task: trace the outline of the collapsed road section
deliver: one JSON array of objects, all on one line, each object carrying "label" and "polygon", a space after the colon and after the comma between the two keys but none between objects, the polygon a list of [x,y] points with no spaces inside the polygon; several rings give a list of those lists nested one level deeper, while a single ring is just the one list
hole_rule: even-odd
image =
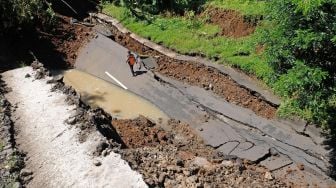
[{"label": "collapsed road section", "polygon": [[[112,35],[108,38],[103,35],[99,34],[81,51],[75,65],[77,69],[87,72],[100,78],[113,83],[113,81],[104,74],[107,70],[127,86],[129,90],[145,98],[160,108],[170,117],[178,119],[188,123],[200,134],[207,144],[227,155],[234,155],[254,162],[263,164],[272,170],[278,176],[298,182],[302,181],[311,184],[327,185],[334,183],[327,175],[332,166],[329,162],[328,155],[330,151],[323,144],[324,138],[319,136],[309,137],[299,133],[300,123],[280,120],[262,115],[252,108],[247,109],[238,103],[228,100],[208,87],[211,83],[205,83],[206,87],[190,83],[184,79],[178,79],[184,76],[174,61],[164,62],[168,59],[162,54],[141,44],[119,31],[114,27],[110,27]],[[123,45],[140,53],[148,53],[158,57],[158,68],[153,71],[149,71],[134,78],[130,76],[129,68],[123,63],[126,59],[128,50]],[[193,62],[180,62],[181,67],[185,63],[189,66],[196,66],[194,75],[197,75],[199,69],[213,70],[213,68]],[[159,65],[164,65],[170,69],[169,74],[165,74],[165,70]],[[255,92],[254,96],[261,96]],[[265,104],[272,107],[267,101]],[[257,100],[262,101],[262,97]],[[117,41],[115,43],[111,38]]]},{"label": "collapsed road section", "polygon": [[13,123],[16,133],[15,138],[18,148],[25,153],[24,169],[20,171],[20,179],[25,187],[165,187],[258,187],[283,187],[287,185],[280,180],[275,179],[269,171],[260,165],[254,165],[245,160],[232,156],[224,156],[210,147],[205,145],[200,137],[194,132],[190,126],[175,120],[169,120],[167,124],[157,124],[142,116],[131,120],[114,119],[101,109],[92,109],[82,102],[80,95],[70,87],[65,86],[61,77],[51,78],[45,75],[45,70],[41,64],[35,62],[33,66],[38,72],[33,71],[31,67],[20,68],[3,73],[3,79],[12,90],[5,95],[13,105],[12,115]]}]

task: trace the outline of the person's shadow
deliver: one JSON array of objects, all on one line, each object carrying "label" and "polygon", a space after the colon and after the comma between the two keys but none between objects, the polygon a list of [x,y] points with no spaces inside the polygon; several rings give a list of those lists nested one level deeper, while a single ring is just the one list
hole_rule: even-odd
[{"label": "person's shadow", "polygon": [[147,71],[135,71],[135,76],[137,76],[147,73]]}]

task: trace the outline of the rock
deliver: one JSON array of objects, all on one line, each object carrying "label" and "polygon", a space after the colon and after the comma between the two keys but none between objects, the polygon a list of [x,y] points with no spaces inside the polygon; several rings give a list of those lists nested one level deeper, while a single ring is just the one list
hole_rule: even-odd
[{"label": "rock", "polygon": [[104,157],[108,155],[108,151],[106,149],[102,152],[102,156],[104,156]]},{"label": "rock", "polygon": [[270,149],[270,154],[273,156],[278,156],[279,154],[277,150],[273,148]]},{"label": "rock", "polygon": [[13,145],[9,144],[5,146],[1,149],[5,150],[9,150],[13,147],[11,146]]},{"label": "rock", "polygon": [[184,165],[184,161],[180,159],[179,158],[176,162],[176,165],[179,166],[183,167]]},{"label": "rock", "polygon": [[[149,179],[145,179],[145,182],[149,185],[151,186],[151,185],[155,185],[155,181],[151,178],[147,178]],[[152,186],[152,187],[153,187],[154,186]]]},{"label": "rock", "polygon": [[27,169],[22,169],[20,173],[20,176],[23,177],[32,175],[33,173],[31,170]]},{"label": "rock", "polygon": [[44,78],[45,75],[44,72],[43,72],[40,70],[38,70],[35,75],[34,78],[37,80]]},{"label": "rock", "polygon": [[34,178],[31,176],[25,176],[27,177],[23,177],[22,179],[25,184],[26,184]]},{"label": "rock", "polygon": [[186,151],[179,151],[178,154],[177,154],[180,159],[185,160],[189,160],[193,158],[194,156],[194,154],[190,152]]},{"label": "rock", "polygon": [[298,164],[297,165],[298,169],[302,171],[306,168],[305,167],[304,164],[300,163]]},{"label": "rock", "polygon": [[93,161],[93,162],[95,166],[101,166],[102,164],[100,161],[96,160]]},{"label": "rock", "polygon": [[25,78],[30,78],[31,76],[28,72],[25,76]]},{"label": "rock", "polygon": [[183,174],[188,177],[189,176],[191,175],[190,171],[186,170],[183,170]]},{"label": "rock", "polygon": [[265,176],[265,179],[269,180],[273,180],[274,179],[273,175],[269,172],[266,172],[264,178]]},{"label": "rock", "polygon": [[21,188],[22,187],[20,183],[21,182],[14,182],[16,183],[12,184],[12,188]]},{"label": "rock", "polygon": [[167,174],[164,173],[160,174],[160,175],[158,179],[158,183],[162,185],[163,185],[166,178],[166,175]]},{"label": "rock", "polygon": [[32,66],[33,70],[36,70],[44,66],[43,65],[43,64],[36,60],[31,64],[31,68]]},{"label": "rock", "polygon": [[238,168],[239,171],[242,172],[247,169],[246,168],[244,165],[240,165]]},{"label": "rock", "polygon": [[52,83],[63,82],[64,75],[63,77],[63,75],[59,75],[52,78],[52,79],[47,82],[48,83]]},{"label": "rock", "polygon": [[236,160],[238,157],[234,155],[228,155],[224,154],[221,152],[220,151],[219,156],[222,156],[224,160]]},{"label": "rock", "polygon": [[239,177],[236,181],[237,184],[241,184],[245,179],[244,177]]},{"label": "rock", "polygon": [[100,142],[96,148],[96,154],[98,155],[102,154],[102,153],[105,149],[109,147],[109,146],[106,142],[102,141],[103,142]]},{"label": "rock", "polygon": [[193,164],[200,167],[204,167],[211,166],[211,163],[206,159],[202,157],[195,157],[192,162],[192,164]]},{"label": "rock", "polygon": [[225,166],[226,167],[233,167],[234,165],[234,163],[230,160],[224,160],[221,164]]},{"label": "rock", "polygon": [[238,158],[237,158],[236,162],[236,166],[238,166],[238,170],[241,172],[245,170],[246,170],[246,168],[243,163],[242,159]]},{"label": "rock", "polygon": [[46,71],[45,74],[45,75],[50,77],[52,75],[50,71]]},{"label": "rock", "polygon": [[70,118],[66,120],[66,123],[70,125],[72,125],[76,124],[76,117],[70,117]]},{"label": "rock", "polygon": [[208,84],[210,85],[208,86],[211,91],[213,89],[213,85],[212,84]]},{"label": "rock", "polygon": [[197,179],[197,177],[195,176],[191,176],[187,178],[186,181],[189,185],[194,185],[196,183]]}]

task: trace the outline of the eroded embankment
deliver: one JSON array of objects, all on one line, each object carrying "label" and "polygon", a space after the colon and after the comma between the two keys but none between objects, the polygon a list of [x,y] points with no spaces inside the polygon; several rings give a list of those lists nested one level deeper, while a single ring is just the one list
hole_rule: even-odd
[{"label": "eroded embankment", "polygon": [[154,70],[168,77],[176,79],[194,86],[198,86],[207,90],[209,90],[222,97],[229,102],[245,108],[248,108],[255,112],[256,114],[266,118],[274,118],[276,113],[277,107],[264,99],[257,93],[239,85],[227,75],[214,68],[195,62],[177,60],[164,55],[140,43],[129,36],[124,34],[112,25],[111,27],[112,35],[111,39],[131,50],[143,55],[156,56],[158,59],[158,67]]},{"label": "eroded embankment", "polygon": [[212,148],[205,145],[200,137],[187,125],[175,120],[171,120],[167,125],[160,125],[152,122],[143,117],[132,120],[114,120],[112,123],[116,129],[127,148],[120,151],[123,158],[128,161],[132,168],[142,174],[146,183],[151,187],[248,187],[285,187],[286,185],[275,179],[268,170],[258,165],[253,165],[246,161],[233,156],[223,155]]},{"label": "eroded embankment", "polygon": [[235,10],[227,10],[214,7],[208,7],[205,12],[203,12],[200,16],[205,19],[208,18],[210,23],[216,24],[217,25],[221,28],[221,32],[220,35],[237,38],[247,36],[251,34],[255,31],[258,19],[247,19],[247,16],[242,15],[241,13]]},{"label": "eroded embankment", "polygon": [[[80,98],[73,89],[66,87],[62,87],[58,84],[47,84],[55,81],[46,81],[51,78],[45,76],[46,70],[38,63],[33,66],[39,71],[36,72],[32,71],[31,67],[27,67],[13,70],[3,73],[4,79],[12,91],[6,94],[6,98],[17,107],[13,113],[14,126],[17,133],[15,137],[18,148],[22,150],[26,153],[25,164],[25,171],[29,173],[29,178],[24,182],[27,187],[137,187],[147,187],[143,181],[141,175],[131,169],[119,155],[113,152],[113,148],[119,148],[118,137],[115,131],[110,125],[112,118],[103,111],[99,109],[91,109],[87,106],[81,103]],[[103,157],[96,155],[97,151],[102,145],[106,151],[107,156]],[[66,95],[57,91],[57,87],[68,94]],[[126,176],[129,181],[124,181]]]},{"label": "eroded embankment", "polygon": [[11,116],[11,112],[12,106],[4,96],[4,94],[10,92],[10,90],[3,81],[0,75],[0,178],[0,187],[19,187],[23,184],[21,182],[25,180],[27,174],[21,173],[20,177],[20,170],[24,167],[23,154],[17,150],[15,141],[14,136],[15,133]]}]

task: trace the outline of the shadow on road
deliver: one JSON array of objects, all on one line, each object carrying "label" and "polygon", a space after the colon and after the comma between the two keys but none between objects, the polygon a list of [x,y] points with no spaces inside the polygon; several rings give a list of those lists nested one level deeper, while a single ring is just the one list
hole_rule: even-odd
[{"label": "shadow on road", "polygon": [[328,171],[329,176],[335,180],[336,180],[336,138],[331,138],[323,144],[327,145],[326,146],[328,150],[329,148],[331,151],[328,157],[329,157],[329,162],[331,165],[329,169],[329,173]]},{"label": "shadow on road", "polygon": [[139,76],[143,74],[147,73],[147,71],[135,71],[135,76]]},{"label": "shadow on road", "polygon": [[48,36],[44,36],[35,31],[27,32],[16,33],[11,36],[7,36],[0,39],[1,42],[0,47],[0,72],[5,72],[5,71],[29,65],[34,61],[34,56],[43,63],[46,68],[51,69],[64,69],[69,67],[66,61],[66,54],[63,53],[57,50],[57,46],[52,43]]}]

